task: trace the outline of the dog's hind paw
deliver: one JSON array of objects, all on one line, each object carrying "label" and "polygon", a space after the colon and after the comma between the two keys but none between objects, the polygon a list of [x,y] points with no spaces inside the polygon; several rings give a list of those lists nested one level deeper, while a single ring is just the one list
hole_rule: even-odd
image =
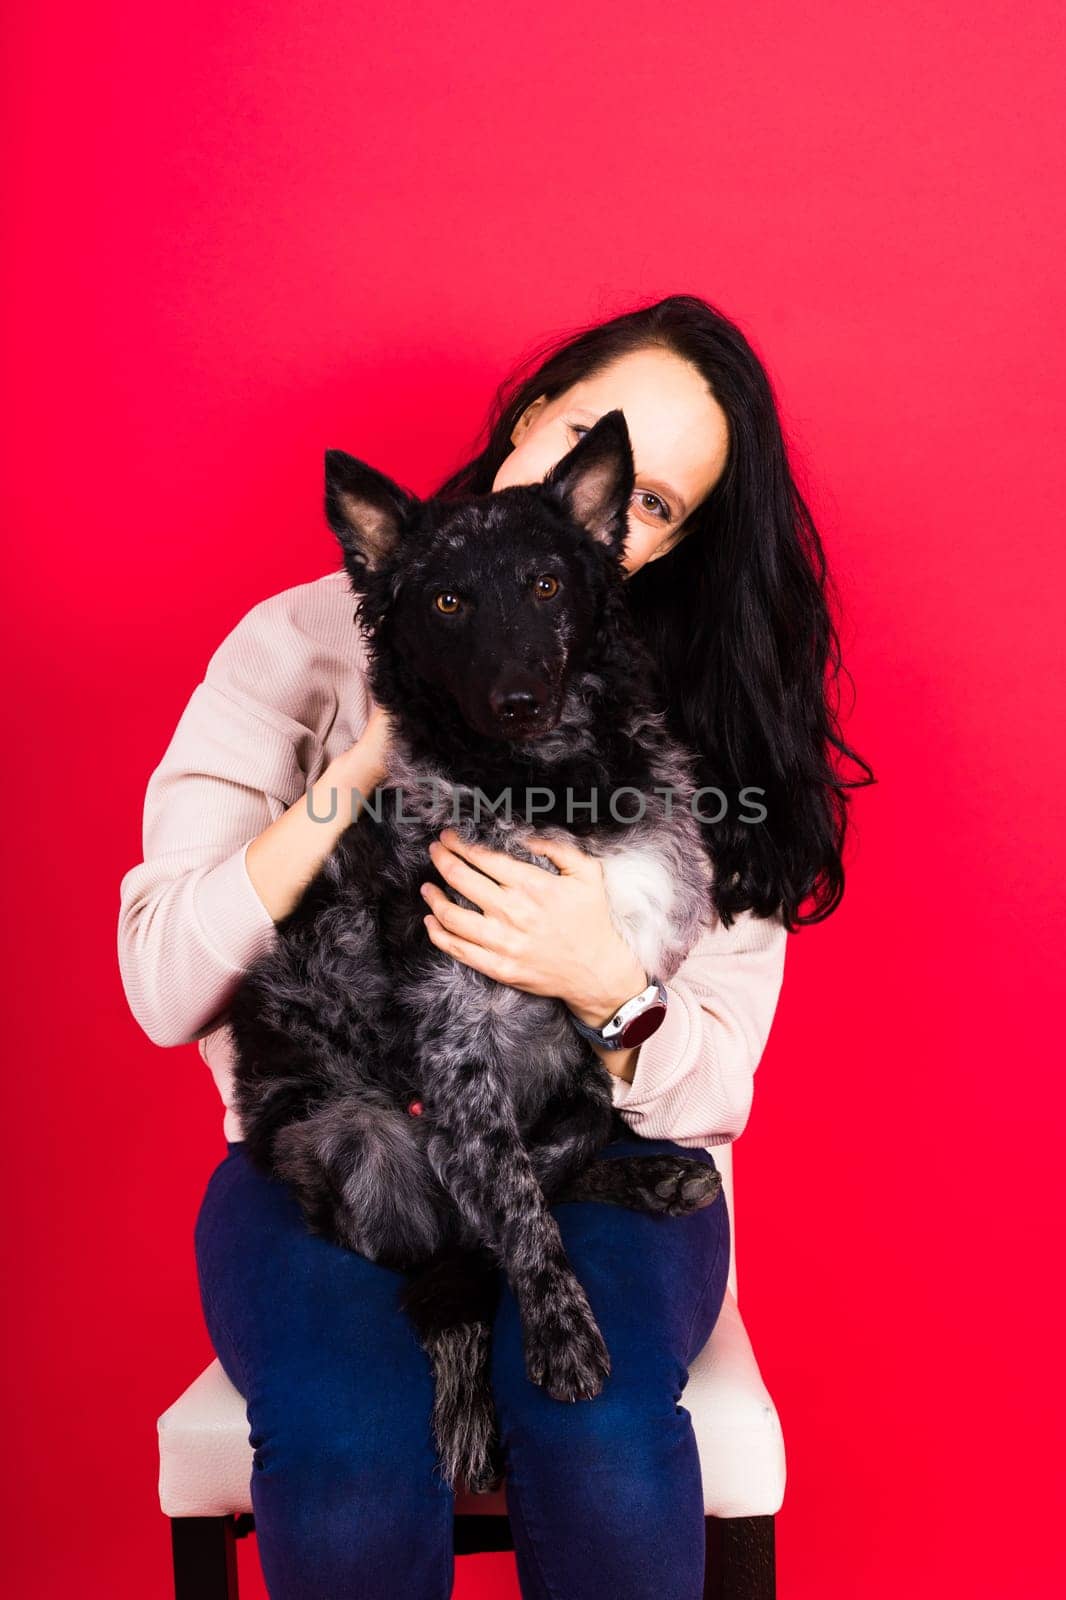
[{"label": "dog's hind paw", "polygon": [[675,1216],[687,1215],[712,1203],[721,1191],[721,1174],[708,1163],[691,1158],[670,1155],[649,1154],[594,1160],[564,1186],[553,1198],[552,1204],[570,1200],[587,1200],[618,1205],[655,1214]]}]

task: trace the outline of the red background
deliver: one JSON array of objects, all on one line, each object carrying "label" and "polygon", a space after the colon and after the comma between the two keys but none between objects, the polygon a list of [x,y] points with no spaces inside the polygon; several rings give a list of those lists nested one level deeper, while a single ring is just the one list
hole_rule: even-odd
[{"label": "red background", "polygon": [[[1047,4],[740,6],[484,5],[188,4],[161,14],[104,0],[89,8],[40,0],[8,7],[6,171],[11,222],[2,307],[14,376],[5,431],[7,870],[9,1112],[4,1167],[9,1179],[5,1574],[10,1593],[166,1596],[169,1539],[155,1496],[155,1417],[211,1355],[198,1306],[191,1233],[199,1196],[222,1150],[220,1105],[194,1046],[164,1053],[139,1032],[121,994],[114,949],[119,877],[139,858],[143,788],[213,647],[254,602],[337,563],[319,508],[322,449],[343,445],[425,491],[469,451],[494,386],[531,343],[649,296],[697,291],[738,320],[766,361],[845,603],[844,646],[858,692],[846,729],[881,781],[857,797],[844,908],[791,941],[781,1004],[736,1160],[740,1303],[784,1427],[790,1477],[777,1531],[782,1599],[1061,1593],[1053,1494],[1061,1485],[1061,1085],[1056,982],[1061,940],[1063,729],[1051,700],[1062,680],[1062,252],[1060,7]],[[515,1596],[510,1557],[460,1562],[458,1595]],[[250,1540],[240,1553],[247,1595],[261,1593]]]}]

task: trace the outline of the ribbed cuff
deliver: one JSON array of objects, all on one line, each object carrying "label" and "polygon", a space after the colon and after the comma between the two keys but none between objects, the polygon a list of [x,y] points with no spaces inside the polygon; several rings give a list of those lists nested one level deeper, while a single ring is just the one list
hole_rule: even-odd
[{"label": "ribbed cuff", "polygon": [[250,840],[237,851],[206,873],[197,881],[193,896],[193,906],[204,939],[216,960],[233,971],[243,971],[270,947],[276,932],[276,924],[255,890],[247,870],[246,855]]}]

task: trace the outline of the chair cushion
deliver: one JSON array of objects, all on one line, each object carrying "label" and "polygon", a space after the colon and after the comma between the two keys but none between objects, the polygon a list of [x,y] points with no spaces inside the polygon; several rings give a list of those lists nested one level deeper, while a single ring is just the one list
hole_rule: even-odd
[{"label": "chair cushion", "polygon": [[[692,1415],[701,1464],[706,1513],[723,1518],[777,1513],[784,1499],[785,1457],[779,1418],[764,1384],[734,1296],[728,1289],[721,1313],[709,1341],[692,1364],[681,1403]],[[158,1419],[160,1458],[159,1495],[162,1512],[171,1517],[213,1516],[251,1512],[250,1484],[253,1457],[244,1400],[214,1359]],[[491,1495],[456,1494],[457,1513],[505,1514],[506,1486]]]}]

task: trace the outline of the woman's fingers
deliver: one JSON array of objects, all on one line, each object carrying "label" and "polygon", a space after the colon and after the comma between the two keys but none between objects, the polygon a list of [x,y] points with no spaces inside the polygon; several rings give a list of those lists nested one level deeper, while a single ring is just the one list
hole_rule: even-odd
[{"label": "woman's fingers", "polygon": [[[464,840],[450,826],[442,831],[439,841],[448,852],[464,859],[501,887],[524,887],[533,892],[543,887],[545,869],[537,864],[520,860],[504,852],[493,850],[481,844]],[[563,872],[576,876],[600,872],[599,860],[569,841],[545,837],[533,833],[522,837],[522,842],[533,854],[545,856]]]},{"label": "woman's fingers", "polygon": [[[564,873],[580,877],[590,873],[598,873],[600,869],[599,859],[568,840],[534,837],[526,840],[527,846],[534,854],[544,855]],[[537,872],[544,870],[536,867]],[[519,863],[524,866],[529,864]]]},{"label": "woman's fingers", "polygon": [[483,869],[471,865],[461,856],[435,839],[429,846],[429,854],[434,866],[447,883],[486,912],[501,910],[505,888]]},{"label": "woman's fingers", "polygon": [[498,953],[471,942],[448,930],[433,914],[425,920],[427,935],[436,946],[465,964],[502,983],[517,986],[518,969],[517,964],[512,957]]},{"label": "woman's fingers", "polygon": [[475,911],[458,905],[434,884],[425,884],[421,890],[424,900],[440,924],[455,935],[474,944],[504,952],[509,932],[502,924],[479,911]]}]

